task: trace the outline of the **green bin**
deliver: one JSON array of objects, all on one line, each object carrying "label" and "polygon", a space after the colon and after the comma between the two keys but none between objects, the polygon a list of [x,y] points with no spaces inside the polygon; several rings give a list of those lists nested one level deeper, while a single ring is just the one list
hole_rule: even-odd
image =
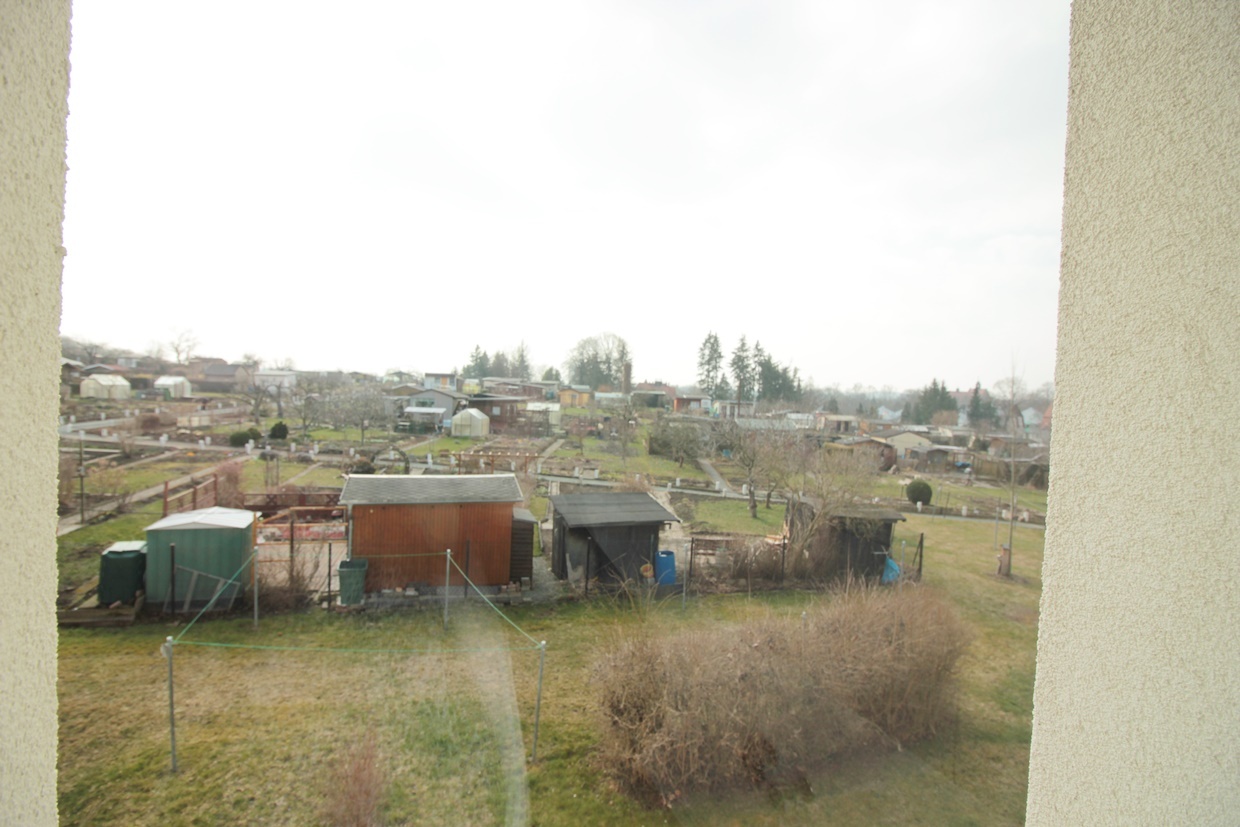
[{"label": "green bin", "polygon": [[339,601],[341,605],[350,606],[361,605],[363,601],[366,573],[369,562],[365,559],[342,559],[338,567],[339,589]]}]

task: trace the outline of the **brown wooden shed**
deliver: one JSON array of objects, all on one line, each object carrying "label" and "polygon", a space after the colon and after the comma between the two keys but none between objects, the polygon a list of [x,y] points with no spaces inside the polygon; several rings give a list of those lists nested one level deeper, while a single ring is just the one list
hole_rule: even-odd
[{"label": "brown wooden shed", "polygon": [[[442,587],[445,581],[445,550],[451,548],[454,560],[477,586],[496,586],[510,583],[514,504],[522,502],[521,490],[513,474],[459,476],[354,475],[347,479],[339,501],[349,509],[351,556],[368,561],[365,585],[367,594],[387,589]],[[465,582],[454,566],[447,582],[458,587]]]}]

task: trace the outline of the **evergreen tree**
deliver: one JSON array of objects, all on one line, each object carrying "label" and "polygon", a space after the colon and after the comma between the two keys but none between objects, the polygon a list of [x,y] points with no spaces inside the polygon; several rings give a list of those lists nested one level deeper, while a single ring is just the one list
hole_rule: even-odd
[{"label": "evergreen tree", "polygon": [[828,414],[839,414],[839,409],[838,402],[835,396],[830,396],[827,401],[825,408]]},{"label": "evergreen tree", "polygon": [[754,388],[754,368],[746,337],[742,335],[739,342],[732,355],[730,362],[731,374],[735,383],[736,399],[740,401],[752,400]]},{"label": "evergreen tree", "polygon": [[490,364],[490,375],[498,377],[512,377],[512,367],[506,354],[501,351],[497,351]]},{"label": "evergreen tree", "polygon": [[714,398],[717,392],[720,379],[722,375],[723,355],[718,336],[713,332],[709,332],[699,349],[698,362],[698,387],[704,393]]},{"label": "evergreen tree", "polygon": [[916,424],[931,424],[935,414],[941,411],[956,411],[958,407],[956,402],[947,390],[945,383],[939,384],[936,379],[932,379],[932,383],[922,390],[912,410],[912,421]]},{"label": "evergreen tree", "polygon": [[562,377],[559,370],[554,367],[548,367],[542,375],[542,381],[551,382],[549,381],[562,382]]},{"label": "evergreen tree", "polygon": [[489,375],[490,371],[490,360],[488,354],[476,345],[470,357],[470,360],[462,374],[466,378],[480,378]]},{"label": "evergreen tree", "polygon": [[529,360],[527,345],[522,341],[515,350],[510,360],[512,377],[527,381],[531,380],[532,370]]},{"label": "evergreen tree", "polygon": [[974,427],[983,427],[986,423],[993,424],[997,419],[997,412],[993,402],[989,398],[982,400],[980,382],[977,382],[972,392],[967,413],[969,424]]}]

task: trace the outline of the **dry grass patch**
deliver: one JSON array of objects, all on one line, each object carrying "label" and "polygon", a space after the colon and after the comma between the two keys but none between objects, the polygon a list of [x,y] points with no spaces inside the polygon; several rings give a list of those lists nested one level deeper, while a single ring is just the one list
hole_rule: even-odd
[{"label": "dry grass patch", "polygon": [[799,780],[834,756],[877,744],[899,744],[931,735],[953,717],[955,706],[955,670],[970,638],[967,629],[943,600],[928,590],[910,587],[902,591],[856,588],[798,618],[769,618],[741,626],[729,625],[660,637],[644,633],[621,643],[599,663],[595,673],[604,719],[600,760],[625,788],[667,804],[692,789],[721,790]]}]

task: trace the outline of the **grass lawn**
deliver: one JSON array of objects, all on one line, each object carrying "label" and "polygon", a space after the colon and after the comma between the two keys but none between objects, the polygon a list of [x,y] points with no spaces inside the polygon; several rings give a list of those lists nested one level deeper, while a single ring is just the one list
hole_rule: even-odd
[{"label": "grass lawn", "polygon": [[[933,488],[932,505],[943,505],[957,509],[963,505],[983,507],[992,509],[998,500],[1005,508],[1009,502],[1010,493],[1008,488],[975,482],[972,486],[965,486],[962,481],[948,480],[938,477],[925,477]],[[1025,508],[1045,514],[1047,507],[1047,491],[1017,486],[1017,508]],[[900,480],[908,477],[902,475],[895,477],[883,475],[876,477],[872,489],[875,496],[903,499],[905,495]]]},{"label": "grass lawn", "polygon": [[[124,485],[131,493],[161,484],[165,481],[187,475],[205,471],[226,458],[216,452],[205,452],[200,453],[190,452],[182,453],[167,459],[160,459],[131,466],[122,466],[116,469],[123,473]],[[98,479],[93,479],[87,470],[86,489],[88,494],[109,494],[104,490],[99,490]]]},{"label": "grass lawn", "polygon": [[[1020,824],[1024,814],[1042,541],[1041,531],[1018,528],[1013,580],[995,578],[991,524],[913,516],[898,526],[898,540],[926,534],[925,585],[945,593],[976,635],[962,663],[960,721],[937,738],[895,751],[856,756],[811,771],[804,789],[686,797],[669,810],[650,811],[614,788],[596,762],[597,726],[592,668],[601,653],[645,624],[666,635],[703,625],[738,624],[773,614],[796,617],[807,605],[830,598],[820,592],[726,595],[635,606],[601,600],[514,608],[509,616],[537,640],[548,640],[538,763],[525,765],[531,746],[538,659],[524,637],[482,604],[453,605],[447,633],[438,610],[344,616],[318,612],[268,617],[256,633],[246,617],[201,622],[186,635],[186,641],[345,649],[346,653],[176,646],[177,732],[181,773],[168,773],[166,662],[156,653],[164,635],[180,633],[181,623],[150,622],[124,630],[62,630],[60,640],[60,813],[63,824],[320,823],[341,763],[369,731],[375,733],[388,786],[383,812],[388,824],[495,824],[515,821],[544,825],[619,824]],[[420,653],[365,653],[362,649],[412,649]]]},{"label": "grass lawn", "polygon": [[57,562],[60,587],[76,586],[99,573],[99,553],[116,541],[145,540],[144,528],[162,518],[162,502],[155,500],[136,506],[132,512],[101,523],[84,527],[58,538]]},{"label": "grass lawn", "polygon": [[[640,474],[661,479],[673,480],[677,478],[709,482],[710,477],[693,463],[686,463],[683,467],[666,457],[649,455],[646,451],[644,436],[640,436],[629,445],[629,456],[622,457],[608,449],[609,440],[590,437],[583,437],[584,457],[599,466],[602,478],[609,479],[619,479],[627,475]],[[564,447],[556,451],[554,457],[584,458],[580,449]]]},{"label": "grass lawn", "polygon": [[[757,519],[750,517],[747,502],[743,500],[723,499],[711,497],[674,497],[673,503],[691,501],[693,527],[695,531],[767,535],[781,532],[784,518],[784,505],[773,503],[770,509],[765,508],[762,500],[758,500]],[[678,517],[683,509],[678,506]]]}]

